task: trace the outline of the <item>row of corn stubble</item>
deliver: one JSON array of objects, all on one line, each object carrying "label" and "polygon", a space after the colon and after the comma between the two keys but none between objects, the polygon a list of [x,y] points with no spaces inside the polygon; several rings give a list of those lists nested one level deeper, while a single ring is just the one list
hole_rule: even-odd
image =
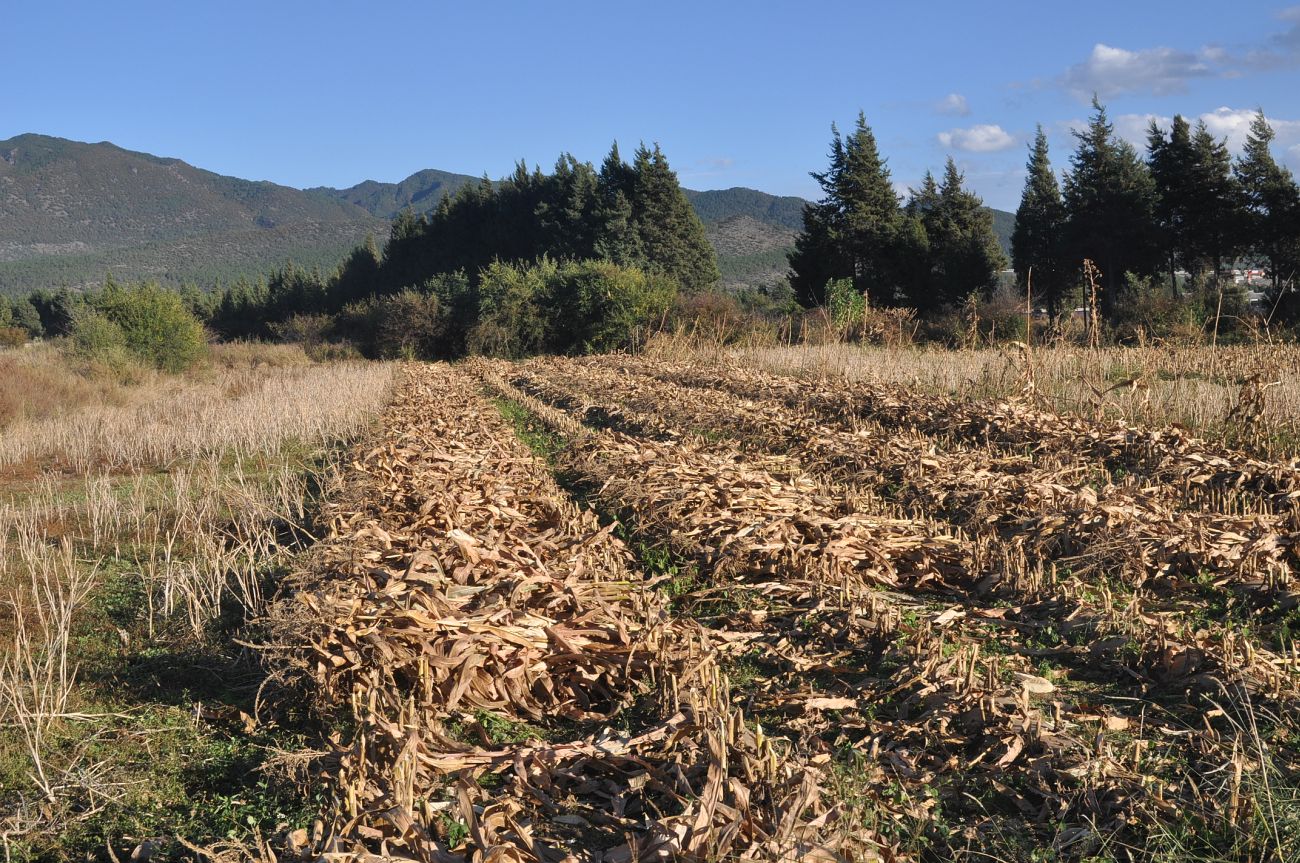
[{"label": "row of corn stubble", "polygon": [[326,506],[331,532],[305,558],[292,593],[271,614],[266,658],[287,691],[302,692],[335,728],[332,752],[319,763],[330,806],[308,836],[294,835],[286,850],[303,858],[519,861],[622,861],[678,859],[890,859],[890,843],[847,819],[826,785],[826,759],[768,735],[732,696],[722,637],[671,608],[614,531],[557,485],[547,464],[529,452],[468,370],[442,365],[410,365],[374,437],[355,453],[342,494]]},{"label": "row of corn stubble", "polygon": [[[1029,404],[966,405],[867,384],[823,383],[619,356],[498,366],[492,374],[511,396],[571,435],[586,434],[567,468],[595,480],[607,504],[629,512],[647,533],[669,536],[728,582],[766,572],[783,585],[810,581],[821,586],[802,604],[776,601],[771,586],[755,586],[765,601],[710,623],[736,633],[760,615],[767,633],[728,642],[765,656],[765,688],[747,706],[778,731],[803,736],[803,748],[869,752],[866,786],[880,799],[900,784],[920,797],[939,788],[930,818],[931,839],[954,840],[938,813],[962,826],[948,852],[957,853],[1009,832],[1085,857],[1107,842],[1138,854],[1152,826],[1181,820],[1229,835],[1259,819],[1296,777],[1295,712],[1300,662],[1284,621],[1294,608],[1297,537],[1294,468],[1222,450],[1176,430],[1152,431],[1046,414]],[[859,627],[865,602],[850,597],[838,618],[824,605],[833,588],[848,598],[850,585],[874,587],[875,639]],[[818,664],[791,631],[825,635]],[[836,704],[833,723],[809,716],[808,705]],[[803,702],[799,716],[770,721],[793,702]]]}]

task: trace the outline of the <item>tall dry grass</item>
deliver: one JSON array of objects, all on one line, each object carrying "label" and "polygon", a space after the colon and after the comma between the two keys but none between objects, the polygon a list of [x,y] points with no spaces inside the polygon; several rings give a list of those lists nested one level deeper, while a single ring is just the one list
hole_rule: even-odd
[{"label": "tall dry grass", "polygon": [[215,367],[199,378],[158,376],[113,398],[93,393],[80,407],[42,416],[23,410],[0,437],[0,468],[30,463],[82,473],[98,470],[143,469],[225,453],[243,456],[276,451],[287,440],[311,446],[327,445],[356,434],[361,420],[383,399],[391,372],[386,366],[363,363],[338,364],[232,365]]},{"label": "tall dry grass", "polygon": [[122,789],[143,780],[136,765],[117,764],[88,744],[116,718],[97,706],[104,696],[85,691],[77,680],[88,611],[112,584],[129,586],[134,622],[119,630],[123,655],[161,643],[204,645],[216,620],[247,620],[263,612],[269,577],[308,539],[306,522],[312,499],[332,483],[338,464],[329,454],[362,431],[388,397],[393,369],[382,364],[311,364],[300,353],[238,345],[198,372],[182,377],[152,375],[133,385],[98,382],[41,348],[10,361],[47,377],[82,382],[82,389],[61,390],[49,406],[38,407],[39,392],[17,392],[18,416],[0,431],[0,760],[25,764],[21,787],[0,788],[0,837],[5,844],[39,834],[55,835],[71,823],[93,817],[122,796]]},{"label": "tall dry grass", "polygon": [[1198,434],[1257,449],[1272,457],[1294,457],[1300,447],[1300,345],[1110,347],[1097,350],[1074,347],[1046,347],[956,350],[917,347],[893,348],[854,344],[830,343],[818,345],[779,346],[702,354],[747,363],[766,370],[789,374],[867,379],[975,399],[998,399],[1021,394],[1031,379],[1036,393],[1055,411],[1102,416],[1152,426],[1182,425]]}]

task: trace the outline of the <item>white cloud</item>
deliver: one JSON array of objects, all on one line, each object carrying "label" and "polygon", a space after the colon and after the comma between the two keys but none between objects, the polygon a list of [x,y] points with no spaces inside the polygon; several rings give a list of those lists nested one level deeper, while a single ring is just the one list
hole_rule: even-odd
[{"label": "white cloud", "polygon": [[1113,123],[1115,134],[1122,139],[1134,145],[1140,152],[1146,148],[1149,125],[1154,120],[1162,129],[1168,129],[1172,123],[1173,118],[1149,113],[1147,114],[1126,114],[1115,117]]},{"label": "white cloud", "polygon": [[[1256,113],[1256,109],[1233,109],[1226,107],[1221,107],[1213,111],[1201,114],[1197,119],[1205,123],[1209,131],[1217,138],[1226,138],[1230,149],[1237,153],[1243,147]],[[1300,120],[1283,120],[1272,117],[1266,118],[1276,135],[1278,143],[1284,145],[1289,141],[1300,140]]]},{"label": "white cloud", "polygon": [[1068,69],[1062,79],[1063,86],[1085,102],[1095,95],[1106,98],[1129,92],[1140,91],[1160,95],[1185,91],[1187,79],[1215,75],[1214,48],[1195,53],[1160,47],[1133,51],[1097,42],[1087,60]]},{"label": "white cloud", "polygon": [[1084,61],[1069,67],[1055,83],[1086,103],[1095,94],[1104,99],[1129,93],[1161,95],[1185,92],[1190,81],[1199,78],[1214,77],[1230,79],[1240,78],[1252,71],[1268,71],[1300,65],[1300,4],[1278,12],[1274,17],[1286,28],[1280,32],[1266,33],[1268,28],[1260,27],[1262,34],[1251,44],[1222,45],[1212,44],[1193,49],[1160,46],[1130,50],[1098,42]]},{"label": "white cloud", "polygon": [[968,116],[971,112],[968,101],[964,95],[955,92],[949,94],[941,100],[935,105],[935,109],[939,114],[958,116]]},{"label": "white cloud", "polygon": [[998,125],[980,124],[966,129],[958,128],[939,133],[937,137],[941,145],[963,151],[977,153],[995,152],[1008,149],[1016,145],[1016,139]]},{"label": "white cloud", "polygon": [[[1214,139],[1225,140],[1231,153],[1235,156],[1241,153],[1256,113],[1254,108],[1232,108],[1224,106],[1195,116],[1188,116],[1187,121],[1194,127],[1199,122],[1203,122]],[[1145,153],[1148,127],[1153,119],[1160,128],[1167,131],[1172,125],[1173,117],[1149,113],[1130,113],[1113,117],[1112,121],[1116,135],[1134,145],[1140,152]],[[1275,134],[1274,149],[1288,164],[1300,164],[1300,121],[1266,117]],[[1088,125],[1086,121],[1074,119],[1060,125],[1072,131],[1084,131]]]}]

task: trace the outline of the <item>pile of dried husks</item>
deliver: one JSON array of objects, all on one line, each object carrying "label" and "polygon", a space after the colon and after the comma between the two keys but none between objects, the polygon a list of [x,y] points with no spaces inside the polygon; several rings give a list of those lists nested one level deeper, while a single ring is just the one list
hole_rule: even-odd
[{"label": "pile of dried husks", "polygon": [[694,621],[669,614],[663,594],[635,567],[625,545],[556,486],[545,463],[531,455],[467,373],[447,366],[411,366],[377,438],[355,454],[343,498],[331,505],[331,535],[316,547],[298,578],[298,592],[274,612],[268,658],[288,686],[308,693],[338,731],[320,777],[334,802],[312,834],[294,836],[289,850],[303,858],[508,861],[761,860],[850,860],[892,855],[871,831],[846,824],[823,784],[824,772],[788,741],[770,738],[731,698],[713,636]]}]

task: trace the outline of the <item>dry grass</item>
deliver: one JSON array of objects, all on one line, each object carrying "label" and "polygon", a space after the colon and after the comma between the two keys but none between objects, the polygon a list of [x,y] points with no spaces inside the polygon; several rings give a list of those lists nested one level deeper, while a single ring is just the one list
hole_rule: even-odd
[{"label": "dry grass", "polygon": [[[32,408],[24,408],[0,440],[0,469],[59,469],[75,472],[136,470],[231,453],[244,457],[273,452],[290,440],[309,447],[327,446],[355,435],[360,427],[358,418],[368,416],[376,405],[377,393],[385,393],[390,371],[384,366],[361,363],[318,365],[298,361],[301,352],[270,352],[240,348],[219,352],[217,365],[186,377],[153,376],[139,385],[108,390],[112,398],[99,398],[98,391],[81,391],[77,405],[66,404],[29,420]],[[29,405],[39,402],[39,392],[33,391],[20,397]]]},{"label": "dry grass", "polygon": [[47,344],[30,344],[0,351],[0,430],[24,421],[30,422],[58,416],[89,404],[120,404],[126,397],[125,389],[114,379],[106,377],[94,378],[78,372],[65,361],[54,346]]},{"label": "dry grass", "polygon": [[[732,354],[732,358],[768,371],[805,376],[866,380],[912,387],[924,392],[950,394],[966,399],[995,400],[1023,394],[1031,370],[1035,391],[1053,411],[1103,416],[1152,426],[1181,425],[1199,434],[1254,448],[1271,457],[1294,458],[1300,451],[1300,348],[1294,345],[1113,347],[1095,351],[1083,348],[1034,346],[1028,355],[1018,347],[956,351],[926,348],[891,348],[838,343],[819,345],[759,348]],[[1262,412],[1247,411],[1255,395],[1261,397]]]},{"label": "dry grass", "polygon": [[[95,382],[42,348],[13,361],[48,378],[73,381],[40,417],[37,392],[19,392],[23,416],[4,430],[0,479],[0,833],[6,859],[85,854],[85,841],[117,844],[123,837],[95,832],[165,817],[166,805],[150,800],[150,785],[176,783],[188,766],[182,757],[142,775],[142,755],[207,747],[218,757],[235,745],[214,737],[197,718],[186,721],[183,732],[155,725],[184,690],[157,692],[158,704],[130,697],[104,682],[132,677],[134,668],[160,655],[227,651],[216,632],[234,632],[264,610],[271,578],[311,538],[310,503],[333,485],[338,445],[357,436],[388,398],[391,366],[309,364],[299,351],[241,346],[216,352],[215,364],[184,377],[149,376],[134,384]],[[197,824],[216,824],[233,813],[211,812],[189,818]]]}]

